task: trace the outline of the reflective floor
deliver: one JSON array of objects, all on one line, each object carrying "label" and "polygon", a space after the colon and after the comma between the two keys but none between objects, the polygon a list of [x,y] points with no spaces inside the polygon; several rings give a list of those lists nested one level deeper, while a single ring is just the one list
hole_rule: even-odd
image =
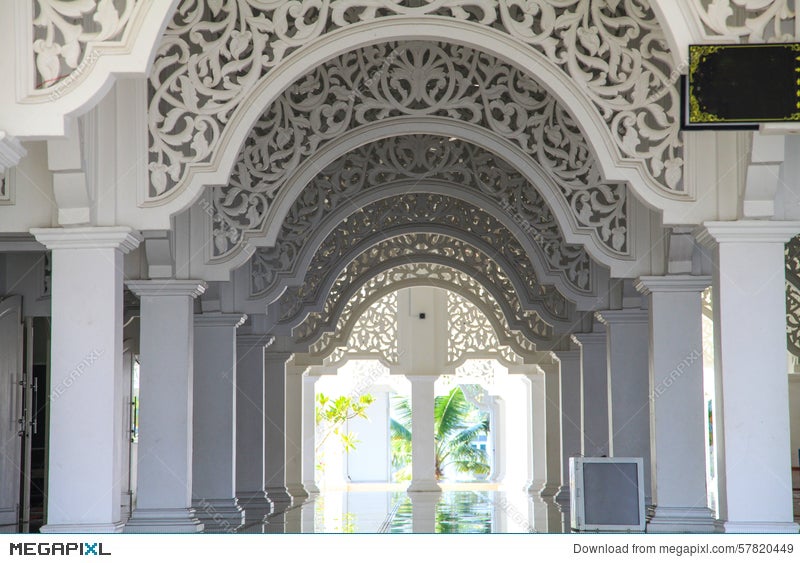
[{"label": "reflective floor", "polygon": [[562,532],[562,516],[557,508],[531,498],[523,492],[517,493],[488,490],[447,490],[441,493],[410,493],[399,491],[356,490],[331,492],[313,496],[300,505],[291,507],[283,513],[268,517],[265,523],[252,523],[239,530],[240,533],[448,533],[515,533]]}]

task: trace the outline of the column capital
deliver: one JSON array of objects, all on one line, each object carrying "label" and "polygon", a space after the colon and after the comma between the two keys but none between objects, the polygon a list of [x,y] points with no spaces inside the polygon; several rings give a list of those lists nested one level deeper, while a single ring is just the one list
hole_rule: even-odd
[{"label": "column capital", "polygon": [[247,334],[237,333],[236,342],[238,347],[251,348],[258,346],[265,347],[270,345],[274,339],[273,335],[261,334]]},{"label": "column capital", "polygon": [[596,330],[592,332],[582,333],[573,333],[572,338],[575,341],[583,347],[588,345],[599,344],[605,345],[607,341],[607,334],[605,330],[605,325],[600,324],[601,330]]},{"label": "column capital", "polygon": [[677,275],[668,275],[664,276],[640,276],[635,282],[635,289],[645,295],[661,292],[689,292],[700,293],[710,286],[712,282],[711,276]]},{"label": "column capital", "polygon": [[63,249],[116,249],[126,253],[136,249],[143,239],[140,233],[128,227],[78,227],[76,228],[34,228],[29,231],[36,239],[48,249],[52,250]]},{"label": "column capital", "polygon": [[712,248],[721,243],[786,243],[800,232],[800,221],[739,220],[737,221],[721,221],[705,222],[702,227],[695,231],[695,236],[699,243],[707,247]]},{"label": "column capital", "polygon": [[545,375],[544,371],[539,365],[531,364],[525,364],[511,370],[509,370],[509,374],[522,376],[529,379],[536,378],[540,378]]},{"label": "column capital", "polygon": [[580,358],[581,354],[581,349],[573,349],[571,350],[558,350],[552,352],[559,358],[559,362],[563,362],[567,360],[575,360]]},{"label": "column capital", "polygon": [[162,297],[177,296],[186,296],[195,298],[204,293],[208,285],[203,280],[188,280],[160,279],[158,280],[131,280],[126,282],[127,288],[139,297],[162,296]]},{"label": "column capital", "polygon": [[286,362],[293,356],[293,352],[265,349],[265,361],[281,361]]},{"label": "column capital", "polygon": [[237,328],[243,324],[247,318],[247,314],[237,313],[220,313],[216,312],[212,313],[194,314],[194,322],[195,326],[214,327],[226,327]]},{"label": "column capital", "polygon": [[643,309],[630,309],[608,310],[595,312],[595,318],[607,326],[625,324],[640,324],[649,322],[649,311]]},{"label": "column capital", "polygon": [[414,375],[405,375],[406,379],[410,381],[412,384],[416,382],[420,382],[424,383],[426,382],[435,383],[440,376],[441,375],[424,375],[416,374]]}]

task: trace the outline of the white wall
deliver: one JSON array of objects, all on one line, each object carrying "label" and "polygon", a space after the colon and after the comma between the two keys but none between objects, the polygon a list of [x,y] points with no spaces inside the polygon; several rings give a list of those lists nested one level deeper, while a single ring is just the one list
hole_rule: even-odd
[{"label": "white wall", "polygon": [[368,420],[357,418],[348,421],[348,432],[354,432],[358,441],[356,448],[348,453],[346,459],[346,471],[351,482],[389,482],[391,477],[390,456],[389,407],[389,391],[372,391],[371,393],[375,400],[367,409]]}]

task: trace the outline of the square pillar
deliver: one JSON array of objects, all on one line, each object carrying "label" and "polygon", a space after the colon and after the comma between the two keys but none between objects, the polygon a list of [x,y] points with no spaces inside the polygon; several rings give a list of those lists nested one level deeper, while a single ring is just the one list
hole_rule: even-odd
[{"label": "square pillar", "polygon": [[412,419],[412,480],[407,490],[411,492],[441,492],[436,475],[435,440],[435,421],[434,416],[435,396],[434,387],[437,376],[425,375],[406,376],[411,381]]},{"label": "square pillar", "polygon": [[564,519],[560,511],[555,497],[562,486],[561,415],[561,388],[560,362],[538,364],[544,372],[545,416],[546,431],[545,436],[545,483],[538,495],[546,505],[546,521],[536,523],[537,530],[560,534],[564,529]]},{"label": "square pillar", "polygon": [[278,513],[286,510],[292,504],[292,498],[286,486],[286,389],[287,369],[286,364],[292,354],[287,352],[265,350],[264,420],[264,484],[268,499],[272,502],[274,512]]},{"label": "square pillar", "polygon": [[547,437],[546,420],[545,375],[541,368],[537,368],[537,373],[525,374],[525,382],[529,390],[530,396],[528,411],[529,415],[529,430],[530,440],[529,445],[530,463],[530,479],[525,490],[531,495],[538,494],[546,483],[546,441]]},{"label": "square pillar", "polygon": [[743,533],[796,533],[799,527],[793,520],[787,365],[784,244],[800,231],[800,223],[775,221],[707,222],[697,238],[701,243],[714,249],[713,295],[715,345],[718,458],[720,497],[719,515],[726,532]]},{"label": "square pillar", "polygon": [[272,503],[268,500],[264,487],[264,391],[265,345],[270,341],[266,335],[238,334],[237,339],[236,431],[236,496],[244,510],[246,521],[259,521],[272,511]]},{"label": "square pillar", "polygon": [[711,533],[716,529],[713,513],[707,505],[706,468],[706,421],[703,382],[702,315],[701,293],[711,282],[710,276],[674,275],[655,277],[641,277],[635,287],[650,298],[650,400],[652,446],[651,470],[654,511],[646,530],[654,532],[688,532]]},{"label": "square pillar", "polygon": [[302,483],[305,490],[312,495],[320,492],[315,480],[316,470],[316,399],[315,386],[320,376],[304,375],[302,385],[302,476]]},{"label": "square pillar", "polygon": [[123,527],[120,503],[122,481],[123,422],[122,328],[123,320],[123,255],[137,247],[141,239],[139,234],[126,227],[92,227],[65,229],[32,229],[31,233],[52,252],[51,380],[47,512],[42,532],[69,533],[101,533],[120,532]]},{"label": "square pillar", "polygon": [[604,325],[598,324],[592,332],[574,334],[572,338],[581,345],[582,359],[581,406],[582,414],[582,455],[588,457],[601,457],[609,455],[608,381],[607,348],[607,339]]},{"label": "square pillar", "polygon": [[205,525],[205,531],[234,531],[244,523],[244,515],[235,493],[236,419],[236,329],[247,319],[246,315],[237,314],[206,313],[194,316],[194,357],[193,460],[193,504],[197,517]]},{"label": "square pillar", "polygon": [[194,299],[205,291],[205,282],[194,280],[165,280],[128,281],[128,288],[140,298],[140,432],[138,452],[138,485],[136,507],[125,528],[125,532],[170,533],[203,531],[203,524],[196,518],[192,503],[194,329]]},{"label": "square pillar", "polygon": [[642,457],[644,464],[644,490],[647,505],[651,503],[650,421],[649,374],[649,315],[647,310],[633,308],[597,312],[595,317],[606,325],[607,335],[609,431],[609,454],[613,457]]},{"label": "square pillar", "polygon": [[285,451],[286,461],[286,487],[295,504],[301,502],[310,495],[303,486],[302,482],[303,434],[303,374],[305,367],[292,366],[287,367],[286,392]]},{"label": "square pillar", "polygon": [[568,351],[554,351],[560,362],[560,410],[561,418],[560,431],[561,463],[561,485],[555,499],[563,513],[568,513],[570,509],[570,496],[569,457],[581,456],[581,350],[570,350]]}]

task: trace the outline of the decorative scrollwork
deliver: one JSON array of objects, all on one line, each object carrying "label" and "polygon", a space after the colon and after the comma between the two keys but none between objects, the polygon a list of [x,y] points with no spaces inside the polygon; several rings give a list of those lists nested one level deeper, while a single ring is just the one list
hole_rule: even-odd
[{"label": "decorative scrollwork", "polygon": [[[299,164],[307,157],[355,127],[398,116],[439,116],[479,125],[500,134],[529,154],[559,189],[579,227],[595,233],[598,241],[614,255],[628,255],[627,190],[624,184],[605,184],[599,167],[577,124],[546,90],[513,67],[483,53],[455,45],[441,45],[425,42],[412,42],[404,45],[382,44],[347,53],[319,67],[287,90],[267,111],[250,131],[228,185],[215,188],[212,196],[217,218],[213,231],[217,261],[244,243],[238,233],[260,232],[272,205]],[[358,182],[358,170],[347,170],[346,182]],[[389,69],[381,71],[380,65],[392,59]]]},{"label": "decorative scrollwork", "polygon": [[[510,327],[523,333],[530,340],[544,342],[553,338],[554,328],[544,317],[553,317],[549,310],[525,310],[518,297],[512,282],[497,263],[477,249],[463,242],[442,235],[414,233],[389,239],[371,248],[354,260],[341,272],[333,283],[322,308],[322,315],[313,316],[310,321],[307,316],[314,304],[304,301],[299,288],[288,288],[279,302],[280,323],[293,328],[305,320],[304,328],[296,336],[308,331],[315,333],[332,330],[344,303],[370,276],[374,277],[382,269],[375,264],[387,266],[382,271],[390,269],[406,279],[415,279],[429,275],[432,281],[447,281],[473,288],[475,295],[483,295],[486,291],[495,296],[495,300],[504,305],[499,312]],[[394,271],[396,264],[426,263],[438,257],[458,260],[462,264],[456,268],[446,264],[440,264],[443,269],[424,266],[412,278],[409,270]],[[564,311],[559,319],[562,325],[569,321],[568,312]],[[554,298],[548,303],[552,306],[558,304],[557,293],[551,292]],[[301,340],[308,337],[302,334]],[[457,276],[454,271],[462,272]]]},{"label": "decorative scrollwork", "polygon": [[743,42],[753,43],[776,42],[791,42],[795,40],[794,17],[795,19],[794,2],[789,0],[702,0],[689,4],[694,10],[703,24],[708,35],[735,36]]},{"label": "decorative scrollwork", "polygon": [[338,344],[337,338],[323,339],[313,344],[310,348],[311,354],[328,356],[330,362],[335,363],[341,359],[346,354],[372,354],[380,356],[390,365],[397,365],[399,361],[399,356],[397,334],[397,293],[391,293],[384,296],[374,303],[356,319],[348,333],[344,344]]},{"label": "decorative scrollwork", "polygon": [[[562,315],[566,308],[562,295],[560,304],[554,303],[553,287],[540,284],[535,274],[532,262],[519,241],[493,216],[465,202],[450,197],[432,194],[406,194],[375,202],[359,210],[338,224],[318,248],[306,271],[302,286],[297,293],[305,302],[319,302],[324,281],[342,269],[342,258],[367,239],[377,237],[389,229],[412,225],[428,228],[435,226],[454,228],[469,234],[496,250],[496,256],[505,260],[527,284],[528,301],[556,304],[552,312],[557,316]],[[258,249],[251,259],[251,298],[270,293],[284,277],[275,273],[270,249]]]},{"label": "decorative scrollwork", "polygon": [[[679,94],[669,76],[671,63],[662,31],[647,0],[406,0],[320,0],[312,2],[279,2],[272,0],[183,0],[160,45],[151,77],[150,107],[151,197],[156,199],[178,185],[186,167],[209,162],[227,125],[236,119],[236,111],[267,74],[296,49],[333,30],[389,16],[408,15],[461,20],[481,24],[507,34],[540,52],[592,100],[623,157],[646,162],[654,183],[669,191],[682,190],[682,143],[679,130]],[[556,174],[571,170],[581,175],[592,157],[585,147],[567,141],[580,130],[563,109],[554,110],[557,120],[535,118],[548,95],[523,73],[488,55],[464,56],[472,51],[458,47],[444,48],[455,57],[451,68],[426,58],[422,68],[394,47],[364,49],[365,58],[349,53],[339,58],[347,64],[343,73],[314,72],[297,83],[265,115],[253,131],[268,136],[273,147],[251,145],[241,162],[253,162],[266,174],[265,192],[274,191],[282,171],[297,164],[297,157],[343,131],[354,118],[421,112],[422,106],[433,103],[444,114],[476,119],[483,113],[488,124],[533,148],[544,136],[547,141],[545,164],[554,161]],[[613,187],[606,185],[601,197],[603,207],[614,204]],[[387,87],[382,105],[368,100]],[[296,136],[311,128],[316,129],[307,143]],[[540,128],[537,143],[526,132]],[[581,199],[580,208],[590,205],[590,198]],[[472,96],[458,107],[457,99]]]},{"label": "decorative scrollwork", "polygon": [[143,4],[142,0],[33,0],[34,11],[33,26],[33,48],[36,70],[36,89],[45,89],[53,86],[79,69],[87,56],[87,47],[88,43],[109,42],[117,40],[122,36],[136,9]]},{"label": "decorative scrollwork", "polygon": [[[412,135],[385,139],[364,146],[342,157],[323,170],[300,194],[285,218],[274,247],[260,252],[259,257],[264,269],[274,276],[295,274],[304,247],[325,219],[338,210],[351,208],[355,196],[380,187],[403,181],[412,181],[424,187],[424,182],[438,180],[457,185],[461,189],[494,199],[508,216],[542,251],[551,271],[559,271],[576,290],[585,291],[591,288],[592,261],[582,246],[566,244],[554,215],[542,197],[513,166],[477,146],[462,141],[427,135]],[[224,248],[229,248],[241,238],[241,232],[226,227],[224,215],[215,212],[212,216],[217,240],[224,239]]]},{"label": "decorative scrollwork", "polygon": [[0,174],[0,205],[7,204],[12,202],[10,187],[10,185],[7,181],[6,176],[3,170]]},{"label": "decorative scrollwork", "polygon": [[447,292],[447,307],[449,318],[448,342],[447,359],[449,364],[456,364],[466,355],[471,353],[494,354],[499,355],[509,362],[517,362],[517,355],[507,346],[502,346],[499,341],[489,320],[481,310],[465,298],[453,292]]},{"label": "decorative scrollwork", "polygon": [[327,302],[323,311],[310,313],[305,321],[294,330],[293,337],[297,343],[309,343],[311,352],[320,357],[325,357],[345,340],[354,316],[365,303],[401,288],[416,280],[462,294],[471,296],[473,303],[483,303],[483,315],[490,314],[494,327],[500,327],[500,333],[494,332],[502,346],[506,346],[521,356],[537,351],[537,340],[545,349],[548,343],[535,335],[533,342],[524,331],[516,330],[511,327],[502,308],[489,291],[468,274],[445,265],[429,263],[414,263],[401,265],[382,272],[362,283],[342,307],[333,301]]},{"label": "decorative scrollwork", "polygon": [[800,236],[796,236],[789,241],[785,247],[786,281],[787,338],[789,352],[800,358]]}]

